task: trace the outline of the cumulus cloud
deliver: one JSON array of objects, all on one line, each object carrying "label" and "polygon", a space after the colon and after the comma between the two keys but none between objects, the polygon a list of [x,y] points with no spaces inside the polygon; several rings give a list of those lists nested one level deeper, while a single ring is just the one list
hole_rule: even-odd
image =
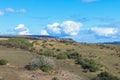
[{"label": "cumulus cloud", "polygon": [[118,32],[118,30],[114,28],[102,27],[94,27],[90,29],[92,32],[99,36],[109,37],[112,36],[116,35]]},{"label": "cumulus cloud", "polygon": [[64,33],[66,34],[73,35],[71,36],[76,35],[79,33],[80,29],[83,24],[81,23],[76,22],[72,21],[66,21],[61,24],[61,25]]},{"label": "cumulus cloud", "polygon": [[88,3],[97,1],[99,0],[81,0],[84,2]]},{"label": "cumulus cloud", "polygon": [[45,30],[41,30],[40,35],[49,35],[47,31]]},{"label": "cumulus cloud", "polygon": [[16,32],[20,35],[31,35],[31,34],[28,28],[26,28],[24,24],[19,24],[15,29]]},{"label": "cumulus cloud", "polygon": [[56,22],[52,24],[48,24],[47,27],[48,31],[56,34],[61,34],[62,30],[61,32],[61,27],[59,23]]},{"label": "cumulus cloud", "polygon": [[49,34],[49,35],[62,37],[69,36],[73,36],[78,35],[79,32],[81,27],[83,26],[83,24],[78,22],[70,21],[65,21],[61,23],[55,22],[52,24],[48,24],[46,28],[46,31],[45,32]]},{"label": "cumulus cloud", "polygon": [[3,16],[4,14],[4,12],[2,11],[0,11],[0,16]]}]

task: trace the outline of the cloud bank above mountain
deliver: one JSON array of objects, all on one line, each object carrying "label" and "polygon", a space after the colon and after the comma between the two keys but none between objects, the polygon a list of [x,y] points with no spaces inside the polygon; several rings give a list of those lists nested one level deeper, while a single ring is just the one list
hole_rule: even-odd
[{"label": "cloud bank above mountain", "polygon": [[[84,25],[82,23],[71,21],[65,21],[61,23],[55,22],[52,24],[48,24],[46,28],[43,30],[41,30],[41,34],[44,35],[48,34],[47,35],[61,36],[59,37],[71,36],[78,35],[80,31],[80,28]],[[43,31],[44,31],[44,32],[43,33]]]}]

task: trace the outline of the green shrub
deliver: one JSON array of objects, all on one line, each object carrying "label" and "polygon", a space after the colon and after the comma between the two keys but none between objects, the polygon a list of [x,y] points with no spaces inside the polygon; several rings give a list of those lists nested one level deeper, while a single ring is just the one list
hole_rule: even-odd
[{"label": "green shrub", "polygon": [[56,49],[56,51],[61,51],[61,49]]},{"label": "green shrub", "polygon": [[66,54],[65,53],[61,53],[57,55],[57,59],[64,59],[64,60],[68,58]]},{"label": "green shrub", "polygon": [[54,69],[55,65],[55,62],[52,60],[44,56],[39,56],[41,57],[38,57],[34,59],[26,66],[24,67],[27,68],[29,70],[33,70],[40,69],[45,72],[48,72]]},{"label": "green shrub", "polygon": [[53,77],[52,80],[59,80],[57,77]]},{"label": "green shrub", "polygon": [[76,59],[76,63],[81,65],[83,67],[81,68],[87,69],[91,72],[95,72],[101,69],[102,65],[99,64],[91,59],[90,60],[82,57],[80,57]]},{"label": "green shrub", "polygon": [[34,45],[39,45],[38,41],[36,40],[35,39],[32,43],[32,45],[36,44]]},{"label": "green shrub", "polygon": [[30,40],[23,38],[10,38],[10,39],[2,41],[0,44],[8,47],[14,47],[24,49],[28,49],[33,46],[32,45],[29,41]]},{"label": "green shrub", "polygon": [[77,59],[78,57],[82,57],[81,56],[78,52],[68,52],[66,53],[69,59]]},{"label": "green shrub", "polygon": [[51,56],[54,57],[55,55],[54,51],[50,50],[45,50],[43,53],[43,55],[47,56]]},{"label": "green shrub", "polygon": [[120,78],[116,77],[112,75],[107,72],[101,72],[101,73],[97,75],[98,76],[92,79],[93,80],[120,80]]},{"label": "green shrub", "polygon": [[47,41],[48,40],[43,40],[43,43],[46,43]]},{"label": "green shrub", "polygon": [[7,60],[1,59],[0,61],[0,65],[5,65],[9,62]]},{"label": "green shrub", "polygon": [[90,70],[87,69],[84,69],[82,72],[86,73]]},{"label": "green shrub", "polygon": [[54,44],[49,44],[49,46],[54,46]]}]

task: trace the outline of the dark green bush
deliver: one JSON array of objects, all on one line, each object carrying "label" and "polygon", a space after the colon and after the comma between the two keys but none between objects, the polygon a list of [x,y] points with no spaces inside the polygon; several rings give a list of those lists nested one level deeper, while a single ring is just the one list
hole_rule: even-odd
[{"label": "dark green bush", "polygon": [[33,70],[40,69],[45,72],[48,72],[54,69],[55,65],[55,62],[52,60],[44,56],[39,56],[41,57],[38,57],[34,59],[26,66],[24,67],[29,70]]},{"label": "dark green bush", "polygon": [[64,59],[64,60],[68,58],[66,54],[65,53],[61,53],[57,55],[57,59]]},{"label": "dark green bush", "polygon": [[1,59],[0,60],[0,65],[5,65],[9,62],[7,60]]},{"label": "dark green bush", "polygon": [[95,72],[101,69],[102,65],[99,64],[91,59],[90,60],[82,57],[80,57],[76,59],[76,63],[81,65],[83,67],[81,68],[87,69],[91,72]]},{"label": "dark green bush", "polygon": [[61,51],[61,49],[56,49],[56,51]]},{"label": "dark green bush", "polygon": [[52,80],[59,80],[57,77],[53,77]]},{"label": "dark green bush", "polygon": [[49,44],[50,46],[54,46],[54,44]]},{"label": "dark green bush", "polygon": [[82,72],[86,73],[90,70],[87,69],[84,69]]},{"label": "dark green bush", "polygon": [[82,57],[81,56],[78,52],[66,52],[66,53],[68,57],[68,59],[77,59],[78,57]]},{"label": "dark green bush", "polygon": [[93,80],[120,80],[120,78],[116,77],[112,75],[107,72],[101,72],[101,73],[97,75],[98,76],[92,79]]},{"label": "dark green bush", "polygon": [[35,70],[39,69],[38,65],[34,64],[30,64],[32,63],[29,64],[24,67],[28,70]]}]

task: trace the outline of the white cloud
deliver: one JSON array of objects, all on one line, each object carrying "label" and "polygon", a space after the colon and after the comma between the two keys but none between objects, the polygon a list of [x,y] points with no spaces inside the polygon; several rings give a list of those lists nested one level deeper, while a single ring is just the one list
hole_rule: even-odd
[{"label": "white cloud", "polygon": [[61,23],[54,22],[56,23],[50,24],[48,24],[46,28],[47,32],[49,35],[58,36],[64,37],[65,36],[73,36],[78,35],[79,32],[81,27],[82,27],[83,24],[81,23],[76,22],[72,21],[65,21]]},{"label": "white cloud", "polygon": [[6,8],[5,11],[8,12],[14,12],[16,11],[12,8]]},{"label": "white cloud", "polygon": [[20,30],[18,31],[24,30],[27,28],[23,26],[26,26],[24,24],[20,24],[14,29],[16,30]]},{"label": "white cloud", "polygon": [[28,28],[26,28],[24,24],[19,24],[15,29],[16,33],[17,31],[19,35],[31,35],[31,34]]},{"label": "white cloud", "polygon": [[84,2],[88,3],[97,1],[99,0],[81,0]]},{"label": "white cloud", "polygon": [[2,11],[0,11],[0,16],[3,16],[4,14],[4,12]]},{"label": "white cloud", "polygon": [[23,31],[19,32],[19,35],[31,35],[31,34],[27,28],[25,31]]},{"label": "white cloud", "polygon": [[18,9],[20,10],[16,10],[16,12],[21,13],[26,13],[28,11],[25,9]]},{"label": "white cloud", "polygon": [[13,13],[13,12],[18,13],[26,13],[28,11],[25,9],[20,9],[16,10],[12,8],[4,8],[6,9],[1,9],[0,12],[0,16],[2,16],[6,14],[6,12]]},{"label": "white cloud", "polygon": [[47,27],[47,29],[51,32],[55,33],[56,34],[61,34],[61,31],[60,24],[56,22],[52,24],[48,24]]},{"label": "white cloud", "polygon": [[63,30],[66,34],[73,35],[77,35],[79,33],[80,29],[80,28],[83,24],[82,23],[78,23],[73,21],[66,21],[61,24],[61,25],[63,29]]},{"label": "white cloud", "polygon": [[103,27],[92,27],[94,28],[89,29],[97,35],[102,36],[103,36],[107,37],[112,36],[118,33],[118,30],[114,28],[110,28],[106,27],[102,28]]},{"label": "white cloud", "polygon": [[40,35],[49,35],[47,31],[45,30],[41,30],[40,33]]}]

